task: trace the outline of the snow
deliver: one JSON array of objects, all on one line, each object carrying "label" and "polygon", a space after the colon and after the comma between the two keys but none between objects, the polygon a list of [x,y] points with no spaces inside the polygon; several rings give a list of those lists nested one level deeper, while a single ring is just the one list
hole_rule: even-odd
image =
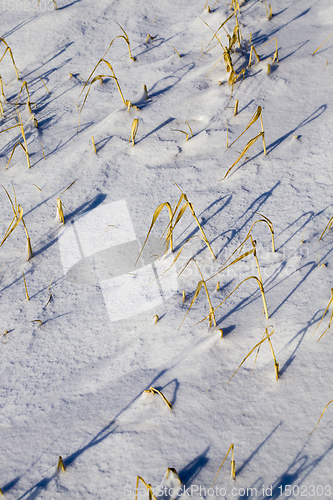
[{"label": "snow", "polygon": [[[22,81],[17,81],[8,51],[0,63],[5,95],[1,100],[5,115],[0,120],[0,155],[1,183],[22,208],[34,255],[28,262],[26,236],[21,222],[0,248],[1,373],[0,438],[0,487],[6,499],[47,499],[134,498],[137,475],[151,485],[157,498],[167,500],[180,481],[170,468],[175,468],[184,488],[172,498],[298,498],[333,498],[332,469],[332,405],[328,407],[316,430],[310,435],[327,403],[332,399],[331,329],[317,342],[328,325],[332,307],[312,336],[331,298],[332,231],[318,240],[333,214],[332,191],[332,37],[312,55],[333,31],[333,12],[330,0],[272,0],[273,17],[268,21],[264,1],[246,0],[237,16],[244,39],[242,52],[238,49],[231,55],[236,73],[246,67],[245,77],[235,83],[232,95],[224,62],[220,44],[202,56],[213,35],[203,20],[215,31],[231,14],[230,5],[219,0],[208,13],[203,1],[121,2],[117,0],[57,0],[58,10],[51,1],[32,2],[23,0],[1,0],[1,35],[11,48]],[[261,221],[252,228],[270,317],[265,318],[260,290],[254,279],[244,282],[220,307],[216,308],[246,277],[259,275],[252,253],[207,282],[218,326],[208,326],[209,305],[203,289],[182,323],[201,277],[193,261],[179,274],[193,256],[206,280],[218,271],[246,237],[253,222],[260,218],[261,213],[273,222],[276,250],[273,254],[269,227]],[[177,184],[188,197],[217,258],[213,259],[188,208],[174,230],[174,253],[163,258],[165,242],[159,239],[170,220],[166,206],[156,221],[142,255],[136,263],[157,206],[168,201],[173,207],[181,195]],[[83,84],[114,38],[123,34],[116,22],[128,33],[135,62],[130,59],[125,39],[117,38],[104,58],[111,64],[125,98],[137,106],[126,109],[113,78],[94,83],[78,118],[88,88]],[[37,130],[26,106],[20,106],[31,164],[31,170],[20,146],[5,169],[15,143],[23,139],[18,128],[3,132],[15,123],[12,113],[23,81],[27,81]],[[230,145],[243,131],[261,105],[267,152],[265,157],[261,137],[222,181],[226,173],[247,143],[261,131],[260,119],[227,151],[227,129]],[[272,354],[267,341],[262,343],[253,374],[254,352],[230,381],[231,377],[271,324],[275,328],[271,339],[281,376],[276,381]],[[5,191],[1,189],[1,241],[13,217],[13,211]],[[234,446],[237,479],[231,480],[229,454],[213,487],[209,489],[232,442]],[[250,37],[261,59],[247,68]],[[135,118],[140,119],[134,148],[129,140],[132,123]],[[58,197],[64,206],[65,226],[56,221]],[[172,405],[172,411],[158,394],[143,392],[151,387],[158,388]],[[266,74],[275,51],[274,36],[277,40],[279,59]],[[94,74],[110,75],[110,69],[103,62]],[[184,243],[192,237],[173,266],[168,269]],[[234,17],[225,25],[230,35],[235,25]],[[222,45],[229,44],[225,32],[220,29]],[[60,455],[67,471],[56,469]],[[22,270],[25,276],[30,300],[26,298]],[[149,498],[145,487],[137,498]],[[234,117],[235,100],[239,101],[239,113]],[[27,103],[25,88],[18,99]],[[243,251],[252,249],[249,239]],[[6,48],[0,43],[0,58]],[[147,85],[148,101],[142,86]]]}]

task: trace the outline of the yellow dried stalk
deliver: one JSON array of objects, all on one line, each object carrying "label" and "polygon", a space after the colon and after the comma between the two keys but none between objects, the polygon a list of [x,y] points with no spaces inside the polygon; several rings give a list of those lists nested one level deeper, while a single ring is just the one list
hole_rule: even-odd
[{"label": "yellow dried stalk", "polygon": [[228,149],[245,133],[260,117],[262,113],[262,109],[259,105],[256,111],[250,120],[244,131],[231,143],[227,149]]},{"label": "yellow dried stalk", "polygon": [[62,222],[63,226],[65,223],[64,216],[61,199],[59,198],[57,198],[57,218],[61,224]]},{"label": "yellow dried stalk", "polygon": [[328,38],[312,53],[312,56],[325,44],[332,35],[331,33]]},{"label": "yellow dried stalk", "polygon": [[251,65],[252,57],[252,53],[254,52],[258,62],[260,62],[260,58],[256,51],[254,46],[252,45],[251,45],[249,61],[249,65],[248,66],[250,69]]},{"label": "yellow dried stalk", "polygon": [[135,118],[132,123],[131,134],[129,138],[129,142],[132,141],[132,144],[134,147],[135,143],[135,139],[137,132],[139,123],[139,119]]},{"label": "yellow dried stalk", "polygon": [[27,102],[27,104],[30,114],[32,114],[31,107],[30,96],[28,88],[27,81],[24,81],[22,84],[20,91],[18,95],[17,101],[16,103],[16,107],[19,103],[19,99],[22,91],[24,87],[25,87],[28,99]]},{"label": "yellow dried stalk", "polygon": [[171,223],[172,223],[173,214],[171,206],[169,202],[165,202],[165,203],[160,204],[155,211],[153,215],[152,221],[146,237],[143,245],[135,264],[137,263],[141,255],[147,241],[150,233],[157,219],[164,207],[167,207],[169,214],[170,221],[170,225],[168,233],[166,239],[166,250],[167,252],[169,241],[170,243],[171,251],[173,251],[173,239],[172,234],[173,228]]},{"label": "yellow dried stalk", "polygon": [[333,223],[333,216],[329,221],[322,234],[320,238],[319,237],[319,242],[322,239],[326,231],[330,229]]},{"label": "yellow dried stalk", "polygon": [[1,488],[0,489],[0,495],[3,496],[3,494]]},{"label": "yellow dried stalk", "polygon": [[[23,210],[21,206],[19,204],[17,214],[15,215],[13,220],[10,225],[0,245],[1,247],[6,240],[9,236],[15,229],[17,227],[23,216]],[[12,228],[12,226],[13,222],[14,224]],[[18,214],[18,218],[17,216]]]},{"label": "yellow dried stalk", "polygon": [[[191,213],[195,220],[202,234],[203,238],[211,253],[215,261],[217,259],[216,258],[211,247],[207,238],[194,211],[193,205],[188,200],[186,194],[182,192],[181,188],[175,183],[177,187],[178,187],[182,194],[181,195],[178,203],[174,213],[175,214],[177,210],[178,205],[180,204],[183,199],[185,203],[184,206],[185,207],[189,206]],[[183,210],[185,211],[187,209],[186,208]],[[175,223],[174,227],[177,224]]]},{"label": "yellow dried stalk", "polygon": [[149,34],[147,35],[146,44],[150,41],[148,40],[152,40],[157,37],[154,37]]},{"label": "yellow dried stalk", "polygon": [[180,54],[174,46],[169,42],[169,43],[174,50],[177,54],[179,57],[180,59],[181,57],[181,55]]},{"label": "yellow dried stalk", "polygon": [[327,408],[333,401],[332,399],[325,407],[323,411],[320,416],[316,426],[315,427],[312,431],[308,436],[308,437],[315,431],[318,426],[321,419]]},{"label": "yellow dried stalk", "polygon": [[143,85],[144,90],[146,99],[147,101],[149,98],[147,87],[146,85]]},{"label": "yellow dried stalk", "polygon": [[[326,313],[333,301],[333,287],[331,290],[331,298],[320,321],[317,326],[315,330],[311,336],[312,337],[320,325]],[[319,338],[318,341],[320,340],[329,329],[331,326],[333,318],[333,307],[332,309],[331,317],[330,319],[328,327],[322,334]]]},{"label": "yellow dried stalk", "polygon": [[134,61],[136,61],[136,58],[132,56],[131,51],[129,38],[126,32],[125,31],[117,21],[117,23],[118,25],[124,34],[124,37],[120,36],[120,37],[125,39],[126,42],[128,47],[129,53],[130,58]]},{"label": "yellow dried stalk", "polygon": [[42,321],[38,319],[35,320],[29,321],[34,323],[35,323],[35,322],[39,324],[40,327],[42,325]]},{"label": "yellow dried stalk", "polygon": [[154,319],[155,325],[159,320],[159,318],[157,314],[156,316],[155,314]]},{"label": "yellow dried stalk", "polygon": [[234,110],[234,115],[235,117],[238,113],[238,106],[239,102],[240,101],[236,100]]},{"label": "yellow dried stalk", "polygon": [[[268,328],[269,328],[268,326],[265,330],[265,332],[262,339],[264,340],[267,338],[270,345],[271,350],[273,357],[274,362],[276,379],[278,380],[279,376],[279,364],[276,359],[271,341],[269,337],[267,337],[268,333]],[[261,344],[258,348],[254,363],[254,364],[252,371],[252,375],[253,373],[256,362],[260,350]],[[271,325],[271,328],[273,328],[273,332],[271,333],[274,333],[274,329]]]},{"label": "yellow dried stalk", "polygon": [[30,301],[30,300],[27,288],[25,277],[24,272],[22,271],[24,283],[26,296],[27,300]]},{"label": "yellow dried stalk", "polygon": [[0,60],[0,62],[1,62],[5,55],[8,50],[9,53],[11,58],[15,71],[17,79],[17,80],[21,79],[19,77],[19,71],[15,64],[14,58],[12,53],[11,49],[6,42],[5,39],[0,37],[0,42],[3,42],[6,46],[5,52],[4,53]]},{"label": "yellow dried stalk", "polygon": [[234,16],[234,11],[219,27],[214,33],[213,29],[209,26],[209,24],[205,22],[201,17],[201,19],[206,25],[213,33],[213,36],[210,41],[206,47],[206,50],[212,42],[214,38],[216,38],[218,42],[222,47],[224,50],[224,48],[221,43],[221,41],[218,37],[217,34],[219,30],[223,28],[226,23]]},{"label": "yellow dried stalk", "polygon": [[94,138],[92,135],[92,140],[93,148],[96,155],[97,153],[96,146],[95,145]]},{"label": "yellow dried stalk", "polygon": [[266,334],[265,334],[263,339],[254,346],[243,360],[228,382],[229,383],[234,376],[238,371],[246,360],[252,353],[255,349],[261,345],[264,341],[268,339],[268,341],[273,334],[274,333],[274,329],[273,328],[273,332],[269,334],[267,328],[266,329]]},{"label": "yellow dried stalk", "polygon": [[138,491],[139,480],[143,483],[146,488],[149,495],[149,500],[157,500],[154,494],[153,493],[151,484],[147,484],[143,478],[137,475],[136,488],[135,500],[137,500],[138,493],[139,489]]},{"label": "yellow dried stalk", "polygon": [[75,179],[71,184],[64,189],[61,193],[62,194],[66,191],[73,185],[75,185],[73,184],[77,181]]},{"label": "yellow dried stalk", "polygon": [[185,290],[182,291],[182,295],[183,303],[184,303],[186,299]]},{"label": "yellow dried stalk", "polygon": [[252,145],[261,137],[263,137],[263,132],[260,132],[260,133],[249,141],[238,158],[232,165],[228,170],[223,178],[223,180],[227,177],[230,172],[236,165],[241,159]]},{"label": "yellow dried stalk", "polygon": [[33,255],[30,238],[28,234],[28,232],[23,218],[22,216],[22,221],[26,235],[27,241],[27,246],[28,250],[27,255],[27,261],[29,261],[33,256]]},{"label": "yellow dried stalk", "polygon": [[62,457],[60,455],[59,458],[57,466],[57,469],[62,471],[65,472],[65,468]]},{"label": "yellow dried stalk", "polygon": [[178,479],[181,486],[182,483],[179,477],[177,470],[174,468],[169,468],[168,466],[166,473],[166,478],[168,479],[170,472],[174,474]]},{"label": "yellow dried stalk", "polygon": [[171,411],[172,409],[172,405],[162,393],[162,392],[155,388],[151,386],[149,389],[144,391],[146,393],[159,394],[169,408]]},{"label": "yellow dried stalk", "polygon": [[220,287],[220,282],[218,281],[216,285],[216,291],[219,291]]},{"label": "yellow dried stalk", "polygon": [[42,140],[41,142],[40,140],[42,149],[44,160],[46,160],[46,158],[44,150]]},{"label": "yellow dried stalk", "polygon": [[[262,283],[257,276],[249,276],[240,282],[230,294],[214,309],[214,313],[242,284],[246,281],[251,279],[255,279],[259,287],[262,297],[264,309],[264,314],[265,312],[266,319],[269,319],[266,300],[265,298],[265,294],[264,289]],[[200,323],[204,321],[210,317],[208,316],[207,315],[204,319],[199,322]]]},{"label": "yellow dried stalk", "polygon": [[6,98],[4,92],[3,85],[4,83],[0,74],[0,86],[1,94],[5,101],[6,103]]},{"label": "yellow dried stalk", "polygon": [[226,121],[227,136],[227,142],[226,146],[227,144],[227,150],[229,146],[229,136],[228,125]]},{"label": "yellow dried stalk", "polygon": [[19,140],[14,146],[8,162],[5,168],[7,169],[15,150],[18,145],[21,145],[22,148],[25,153],[27,159],[28,167],[31,168],[30,161],[26,138],[24,130],[23,121],[20,113],[18,109],[17,108],[18,123],[19,124],[9,128],[14,128],[17,126],[19,127],[21,132],[24,143],[24,146]]},{"label": "yellow dried stalk", "polygon": [[217,326],[213,307],[211,301],[206,283],[206,282],[203,277],[202,273],[195,259],[191,258],[188,262],[183,269],[180,274],[184,271],[188,264],[192,261],[194,262],[199,272],[202,279],[198,282],[196,291],[195,292],[194,296],[190,305],[188,309],[178,330],[180,329],[185,319],[191,308],[198,296],[202,287],[203,286],[205,290],[209,305],[210,312],[208,316],[209,322],[209,327],[211,327],[213,322],[215,327]]},{"label": "yellow dried stalk", "polygon": [[234,446],[233,442],[230,446],[226,455],[222,462],[222,463],[215,477],[211,487],[212,488],[222,467],[230,451],[232,452],[231,469],[231,475],[232,479],[235,479],[235,470],[234,451]]},{"label": "yellow dried stalk", "polygon": [[266,15],[267,19],[269,19],[270,20],[273,16],[272,12],[272,8],[270,4],[269,5],[268,9],[267,6],[266,0],[265,1]]},{"label": "yellow dried stalk", "polygon": [[117,79],[111,64],[106,60],[105,61],[104,56],[98,62],[89,76],[80,94],[80,96],[85,89],[86,85],[87,86],[90,79],[99,65],[103,62],[106,64],[111,71],[112,75],[99,75],[93,79],[90,85],[82,106],[80,112],[81,114],[84,105],[89,93],[91,86],[95,81],[99,80],[104,77],[109,77],[114,79],[121,97],[123,104],[126,105],[126,102],[123,95],[119,84],[118,79]]}]

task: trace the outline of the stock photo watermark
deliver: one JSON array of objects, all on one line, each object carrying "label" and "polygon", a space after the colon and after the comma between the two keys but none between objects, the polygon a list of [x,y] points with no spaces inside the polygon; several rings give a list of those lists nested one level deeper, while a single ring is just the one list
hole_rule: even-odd
[{"label": "stock photo watermark", "polygon": [[3,12],[21,12],[34,13],[37,11],[45,12],[49,12],[57,9],[57,5],[55,1],[51,0],[2,0],[0,3],[1,8]]},{"label": "stock photo watermark", "polygon": [[[201,485],[191,485],[188,487],[182,485],[176,488],[172,488],[165,486],[157,486],[151,490],[156,498],[178,500],[184,499],[189,497],[210,498],[223,498],[227,497],[250,498],[284,498],[293,497],[291,498],[304,497],[313,498],[317,499],[322,497],[331,498],[332,493],[332,489],[331,485],[307,485],[293,485],[267,486],[263,485],[259,488],[253,487],[244,488],[240,487],[227,488],[218,486],[212,487],[205,487]],[[134,488],[125,485],[124,492],[124,496],[133,498],[137,497],[139,499],[147,497],[147,491],[146,487]]]}]

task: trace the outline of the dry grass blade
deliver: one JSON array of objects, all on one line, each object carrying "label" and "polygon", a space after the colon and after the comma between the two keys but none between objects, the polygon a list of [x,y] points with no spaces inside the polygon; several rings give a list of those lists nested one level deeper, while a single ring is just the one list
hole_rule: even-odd
[{"label": "dry grass blade", "polygon": [[140,481],[143,483],[147,490],[149,496],[149,500],[157,500],[154,494],[153,493],[151,485],[146,483],[144,479],[142,477],[138,476],[137,477],[135,493],[135,500],[137,500],[138,494],[139,488],[138,490],[139,482]]},{"label": "dry grass blade", "polygon": [[273,332],[270,334],[267,333],[263,339],[254,346],[243,360],[228,382],[229,383],[234,376],[238,371],[246,360],[252,353],[255,349],[261,345],[264,341],[268,339],[273,335],[274,331],[273,329]]},{"label": "dry grass blade", "polygon": [[95,145],[94,138],[92,135],[92,143],[95,154],[97,154],[96,146]]},{"label": "dry grass blade", "polygon": [[249,141],[246,145],[242,152],[238,158],[232,165],[228,170],[222,180],[223,180],[227,177],[230,172],[234,167],[238,163],[248,150],[258,139],[264,135],[263,132],[260,132],[260,133]]},{"label": "dry grass blade", "polygon": [[56,217],[58,221],[64,225],[65,223],[64,216],[61,199],[59,198],[57,198],[57,213]]},{"label": "dry grass blade", "polygon": [[[326,313],[333,301],[333,287],[331,290],[331,298],[320,321],[317,326],[315,330],[311,336],[312,337],[320,325]],[[331,317],[330,319],[328,328],[325,330],[319,338],[318,341],[320,340],[329,329],[331,326],[333,318],[333,307],[332,309]]]},{"label": "dry grass blade", "polygon": [[84,104],[86,100],[92,84],[93,83],[98,80],[99,80],[104,77],[110,77],[114,79],[121,97],[123,104],[126,105],[126,102],[123,95],[119,84],[118,79],[117,79],[111,64],[106,60],[105,61],[104,56],[98,62],[89,76],[80,94],[80,96],[85,89],[86,85],[87,86],[90,79],[99,65],[103,62],[106,64],[111,71],[112,75],[99,75],[93,79],[91,83],[90,84],[89,89],[86,96],[80,112],[82,111]]},{"label": "dry grass blade", "polygon": [[260,107],[259,105],[256,111],[252,117],[250,121],[243,132],[230,144],[228,150],[246,131],[260,118],[262,111],[261,105]]},{"label": "dry grass blade", "polygon": [[206,25],[213,33],[213,37],[212,38],[206,47],[206,49],[207,49],[213,40],[215,38],[216,38],[218,42],[222,47],[224,49],[219,38],[217,36],[217,32],[224,27],[224,26],[234,15],[234,13],[232,13],[219,27],[216,31],[215,33],[210,26],[201,18],[201,19]]},{"label": "dry grass blade", "polygon": [[129,38],[126,32],[125,31],[117,21],[117,23],[118,25],[124,34],[125,36],[123,37],[125,40],[128,46],[129,54],[130,58],[134,61],[136,60],[136,58],[132,56],[130,47],[130,43]]},{"label": "dry grass blade", "polygon": [[31,107],[30,96],[28,88],[27,81],[24,81],[22,84],[20,91],[17,98],[16,107],[19,103],[19,100],[21,93],[24,87],[26,90],[27,95],[28,101],[27,99],[27,104],[30,114],[32,114]]},{"label": "dry grass blade", "polygon": [[180,198],[179,203],[180,203],[182,199],[184,199],[190,209],[191,212],[202,234],[203,238],[211,253],[215,261],[216,259],[216,258],[211,247],[207,238],[197,217],[194,211],[193,205],[188,200],[186,194],[182,192],[181,188],[175,183],[178,188],[181,192],[182,194]]},{"label": "dry grass blade", "polygon": [[330,229],[333,223],[333,216],[329,221],[322,234],[319,239],[319,241],[322,239],[326,231]]},{"label": "dry grass blade", "polygon": [[[214,313],[243,283],[251,279],[255,279],[259,287],[262,296],[265,315],[267,320],[268,319],[269,319],[267,307],[264,290],[262,283],[257,276],[249,276],[240,282],[230,294],[214,309]],[[200,323],[204,321],[210,317],[208,316],[207,315],[204,319],[199,322]]]},{"label": "dry grass blade", "polygon": [[24,282],[26,297],[28,301],[30,300],[27,288],[25,277],[23,270],[22,273]]},{"label": "dry grass blade", "polygon": [[[156,209],[153,215],[152,221],[146,237],[143,245],[135,264],[135,266],[140,257],[148,239],[150,233],[158,217],[165,206],[167,207],[169,213],[170,221],[172,221],[172,219],[173,215],[171,206],[169,202],[165,202],[165,203],[160,204]],[[169,238],[170,241],[171,251],[173,250],[172,231],[171,232]]]},{"label": "dry grass blade", "polygon": [[[15,229],[17,227],[23,216],[23,210],[21,206],[19,204],[17,214],[15,215],[13,220],[10,225],[0,245],[0,248],[3,244],[9,236]],[[15,224],[12,226],[13,222]]]},{"label": "dry grass blade", "polygon": [[17,80],[21,79],[19,77],[19,71],[15,64],[14,58],[12,53],[11,49],[6,42],[5,39],[0,37],[0,42],[3,42],[6,46],[5,52],[4,53],[0,60],[0,62],[1,62],[5,55],[8,50],[9,53],[11,58],[15,71],[17,79]]},{"label": "dry grass blade", "polygon": [[318,426],[321,419],[327,408],[333,401],[332,399],[325,407],[318,420],[317,424],[310,434],[309,433],[308,437],[315,431]]},{"label": "dry grass blade", "polygon": [[173,129],[172,131],[176,132],[180,132],[186,135],[186,140],[187,142],[189,138],[189,134],[187,132],[177,129]]},{"label": "dry grass blade", "polygon": [[[232,451],[232,459],[231,464],[235,464],[234,459],[234,444],[232,443],[229,448],[225,457],[222,462],[218,471],[215,477],[211,487],[212,488],[215,482],[222,467],[230,451]],[[232,476],[234,480],[235,478],[235,469],[234,471],[232,466]]]},{"label": "dry grass blade", "polygon": [[181,55],[173,45],[169,42],[169,43],[174,50],[177,54],[179,57],[180,59],[181,57]]},{"label": "dry grass blade", "polygon": [[312,53],[312,56],[325,44],[332,35],[331,33],[326,40]]},{"label": "dry grass blade", "polygon": [[61,193],[62,194],[70,188],[76,181],[75,179],[71,184],[64,189]]},{"label": "dry grass blade", "polygon": [[135,139],[137,132],[139,124],[139,119],[135,118],[132,123],[131,134],[129,138],[129,142],[132,141],[132,144],[134,147],[135,143]]},{"label": "dry grass blade", "polygon": [[172,409],[172,405],[162,393],[162,392],[155,388],[151,386],[149,389],[144,391],[146,393],[159,394],[169,408],[171,411]]}]

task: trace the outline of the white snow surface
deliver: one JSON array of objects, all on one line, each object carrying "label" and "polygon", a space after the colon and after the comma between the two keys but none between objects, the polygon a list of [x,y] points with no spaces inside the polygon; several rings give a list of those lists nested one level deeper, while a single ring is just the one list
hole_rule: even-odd
[{"label": "white snow surface", "polygon": [[[332,328],[317,342],[329,323],[332,307],[314,332],[332,296],[333,236],[330,230],[318,241],[333,214],[332,135],[333,37],[312,55],[333,31],[332,0],[271,0],[273,17],[267,20],[265,2],[246,0],[237,15],[243,39],[231,56],[236,73],[245,70],[231,90],[221,48],[229,43],[223,27],[212,41],[213,32],[232,14],[229,3],[219,0],[205,9],[204,1],[64,0],[35,2],[30,0],[0,0],[0,35],[10,47],[21,77],[18,82],[8,50],[0,63],[4,93],[0,123],[0,182],[22,208],[34,255],[27,263],[27,243],[22,221],[0,247],[0,402],[0,487],[5,499],[134,499],[137,475],[153,488],[156,498],[288,498],[333,498],[333,405],[329,405],[312,435],[324,407],[332,400]],[[164,206],[136,265],[156,208],[167,201],[173,206],[181,194],[177,186],[187,195],[215,254],[214,260],[188,207],[174,231],[174,256],[192,235],[172,268],[170,253],[163,261],[164,243],[160,238],[170,219]],[[273,222],[276,252],[272,253],[269,226],[261,221],[252,228],[270,317],[265,318],[260,290],[254,279],[243,283],[218,309],[219,304],[248,276],[259,276],[253,253],[208,281],[245,239],[253,223],[261,218],[260,213]],[[123,35],[119,25],[128,33],[134,60],[130,59],[125,38],[117,38],[104,58],[111,64],[125,99],[138,107],[124,106],[109,67],[101,62],[86,87],[88,77],[115,37]],[[224,180],[225,175],[249,141],[261,132],[259,119],[228,149],[246,127],[261,105],[267,156],[260,136]],[[203,288],[185,318],[201,277],[193,261],[179,274],[192,256],[204,275],[218,326],[208,326],[209,305]],[[255,351],[230,380],[244,358],[263,337],[267,327],[281,374],[276,381],[272,354],[267,339],[261,346],[253,372]],[[31,165],[29,170],[23,149],[18,145],[7,168],[13,146],[23,138],[15,121],[15,104],[19,101]],[[13,211],[6,193],[1,187],[1,241],[13,218]],[[230,477],[230,453],[210,491],[219,467],[233,442],[237,479]],[[25,87],[19,96],[22,82],[27,82],[37,129],[30,118]],[[55,221],[58,197],[64,205],[65,227]],[[140,119],[134,147],[129,140],[133,119]],[[172,405],[172,411],[157,393],[143,392],[151,387],[159,390]],[[235,15],[224,25],[230,36],[235,26]],[[259,55],[248,68],[251,43]],[[278,57],[267,74],[277,39]],[[168,468],[175,468],[182,483],[180,492],[176,473],[165,474]],[[142,482],[138,498],[149,498]],[[110,75],[99,81],[89,85],[95,75]],[[61,455],[66,471],[56,469]],[[235,100],[239,101],[239,113],[234,117]],[[0,42],[0,59],[7,46]],[[252,249],[248,239],[242,253]],[[23,270],[30,300],[26,299]],[[148,101],[142,87],[147,85]]]}]

